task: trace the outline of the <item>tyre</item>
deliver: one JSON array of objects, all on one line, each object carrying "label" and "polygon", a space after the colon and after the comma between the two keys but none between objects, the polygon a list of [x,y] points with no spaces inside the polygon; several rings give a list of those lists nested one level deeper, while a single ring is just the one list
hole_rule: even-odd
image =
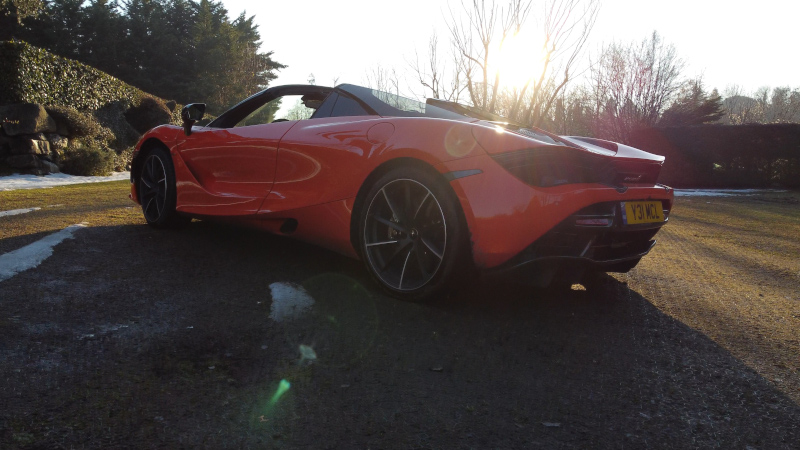
[{"label": "tyre", "polygon": [[468,268],[472,261],[468,251],[468,234],[458,201],[452,190],[436,172],[410,166],[393,169],[378,179],[368,190],[359,213],[359,241],[361,254],[369,272],[382,288],[392,296],[408,301],[428,301],[445,294],[452,286],[456,278]]},{"label": "tyre", "polygon": [[176,212],[176,187],[174,167],[170,155],[165,149],[156,148],[147,155],[141,169],[138,186],[139,190],[139,198],[144,216],[148,224],[157,228],[175,228],[187,224],[191,219]]}]

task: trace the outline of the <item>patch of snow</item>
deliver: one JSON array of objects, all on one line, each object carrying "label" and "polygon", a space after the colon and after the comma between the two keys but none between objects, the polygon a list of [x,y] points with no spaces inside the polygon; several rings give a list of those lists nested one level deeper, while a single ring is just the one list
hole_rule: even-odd
[{"label": "patch of snow", "polygon": [[31,207],[33,208],[16,209],[14,210],[0,211],[0,217],[10,216],[28,213],[34,211],[42,209],[39,207]]},{"label": "patch of snow", "polygon": [[109,176],[77,176],[60,173],[43,176],[14,174],[14,175],[0,177],[0,191],[8,191],[22,189],[33,189],[50,188],[56,186],[91,183],[125,180],[130,180],[130,172],[117,172]]},{"label": "patch of snow", "polygon": [[278,322],[294,319],[300,316],[314,304],[314,300],[303,287],[284,282],[277,282],[270,285],[272,300],[269,317]]},{"label": "patch of snow", "polygon": [[713,196],[716,197],[723,197],[744,196],[760,194],[786,192],[786,190],[762,189],[674,189],[674,195],[677,197],[684,197],[688,196],[703,197]]},{"label": "patch of snow", "polygon": [[87,226],[83,223],[70,226],[66,228],[19,249],[0,255],[0,282],[4,281],[23,271],[36,267],[52,255],[54,246],[66,239],[72,238],[72,234],[79,228]]}]

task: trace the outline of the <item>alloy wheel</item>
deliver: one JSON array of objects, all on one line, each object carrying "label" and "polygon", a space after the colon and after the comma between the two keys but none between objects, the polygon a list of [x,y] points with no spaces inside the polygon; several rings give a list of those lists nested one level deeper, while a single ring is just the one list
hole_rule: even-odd
[{"label": "alloy wheel", "polygon": [[145,162],[140,179],[140,199],[144,215],[148,222],[157,222],[166,209],[167,193],[168,186],[166,169],[162,160],[156,155],[150,155]]},{"label": "alloy wheel", "polygon": [[387,183],[377,191],[371,200],[365,222],[363,240],[367,260],[374,274],[387,286],[394,290],[407,291],[418,289],[429,283],[436,275],[445,256],[447,237],[447,226],[442,208],[434,194],[422,183],[409,179],[397,179]]}]

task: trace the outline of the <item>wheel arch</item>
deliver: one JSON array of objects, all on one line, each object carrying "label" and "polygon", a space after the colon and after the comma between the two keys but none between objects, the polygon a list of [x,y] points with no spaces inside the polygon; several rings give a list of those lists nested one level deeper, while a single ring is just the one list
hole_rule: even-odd
[{"label": "wheel arch", "polygon": [[132,162],[131,167],[131,178],[134,184],[138,186],[138,181],[140,176],[142,164],[153,150],[157,148],[161,148],[167,151],[168,155],[170,153],[168,146],[159,139],[154,137],[150,137],[141,144],[138,152]]},{"label": "wheel arch", "polygon": [[[454,201],[455,207],[461,221],[469,236],[470,232],[463,208],[456,193],[448,181],[434,166],[423,160],[411,157],[398,157],[384,162],[378,166],[369,174],[361,185],[356,196],[351,214],[350,229],[350,241],[357,254],[363,259],[364,255],[361,254],[358,235],[359,227],[358,219],[360,215],[361,208],[364,206],[365,198],[371,186],[381,177],[390,171],[400,167],[415,167],[428,172],[434,175],[445,184]],[[471,248],[469,248],[470,255],[471,257]]]}]

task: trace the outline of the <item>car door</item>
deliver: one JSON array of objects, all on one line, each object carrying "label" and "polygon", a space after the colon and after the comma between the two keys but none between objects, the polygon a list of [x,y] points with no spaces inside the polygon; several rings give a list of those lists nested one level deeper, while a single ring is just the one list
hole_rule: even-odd
[{"label": "car door", "polygon": [[296,122],[277,122],[222,129],[214,128],[196,128],[190,136],[186,136],[176,147],[179,159],[192,176],[178,188],[180,210],[189,213],[213,216],[230,216],[255,214],[272,187],[274,180],[278,146],[281,138]]},{"label": "car door", "polygon": [[374,146],[367,138],[368,130],[382,119],[368,111],[354,100],[348,97],[333,93],[311,119],[298,122],[282,139],[279,149],[275,180],[272,191],[261,207],[261,212],[273,212],[305,207],[345,198],[353,189],[353,185],[360,176],[358,170],[364,166],[362,162]]}]

